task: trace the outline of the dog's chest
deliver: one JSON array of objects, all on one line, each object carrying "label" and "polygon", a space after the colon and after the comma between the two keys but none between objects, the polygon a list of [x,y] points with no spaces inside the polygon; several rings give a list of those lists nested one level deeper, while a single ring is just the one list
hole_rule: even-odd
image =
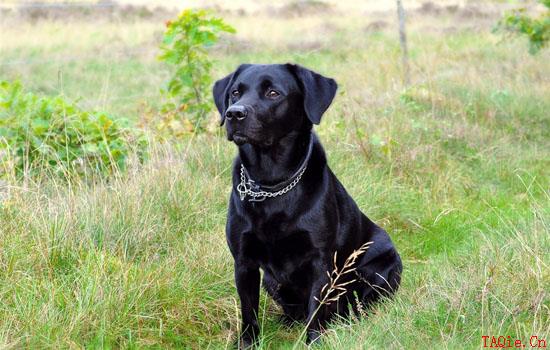
[{"label": "dog's chest", "polygon": [[252,232],[247,232],[245,235],[244,255],[252,258],[257,261],[264,271],[268,272],[280,282],[294,280],[293,276],[303,273],[303,270],[309,268],[309,264],[316,255],[316,250],[313,246],[310,233],[306,231],[299,229],[297,225],[291,221],[276,216],[271,220],[259,220],[254,223]]},{"label": "dog's chest", "polygon": [[309,270],[312,262],[318,254],[318,249],[313,245],[312,233],[302,219],[301,212],[295,203],[272,201],[268,207],[264,202],[245,204],[247,228],[242,234],[241,255],[257,262],[262,269],[281,283],[297,283],[301,276]]},{"label": "dog's chest", "polygon": [[279,240],[273,241],[260,242],[262,254],[257,256],[259,264],[264,271],[272,276],[280,283],[301,283],[297,279],[303,278],[305,272],[311,268],[311,262],[316,255],[316,251],[312,245],[308,232],[294,232]]}]

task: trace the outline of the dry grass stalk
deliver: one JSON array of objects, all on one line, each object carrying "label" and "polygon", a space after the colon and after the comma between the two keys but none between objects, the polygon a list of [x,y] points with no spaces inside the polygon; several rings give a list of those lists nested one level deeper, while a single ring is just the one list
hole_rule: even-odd
[{"label": "dry grass stalk", "polygon": [[366,252],[369,247],[373,242],[371,241],[363,244],[359,249],[355,250],[349,255],[341,269],[338,268],[337,263],[337,252],[335,252],[333,261],[334,269],[331,273],[327,272],[329,278],[329,282],[323,286],[320,293],[321,299],[314,297],[321,305],[328,305],[339,300],[339,298],[347,292],[346,286],[356,281],[356,278],[343,282],[341,282],[342,277],[356,271],[355,263],[357,259]]}]

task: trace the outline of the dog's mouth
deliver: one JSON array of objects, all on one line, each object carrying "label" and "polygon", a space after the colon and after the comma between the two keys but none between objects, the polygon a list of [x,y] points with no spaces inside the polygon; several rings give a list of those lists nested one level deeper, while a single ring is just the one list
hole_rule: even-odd
[{"label": "dog's mouth", "polygon": [[272,146],[273,145],[273,141],[271,138],[267,138],[262,141],[258,141],[258,139],[250,137],[239,132],[235,132],[235,133],[231,135],[228,139],[230,140],[228,141],[233,141],[237,146],[241,146],[245,144],[248,144],[256,146],[263,148],[267,148]]},{"label": "dog's mouth", "polygon": [[238,132],[235,132],[231,137],[232,140],[239,146],[244,145],[244,144],[249,142],[250,141],[248,137],[248,136]]}]

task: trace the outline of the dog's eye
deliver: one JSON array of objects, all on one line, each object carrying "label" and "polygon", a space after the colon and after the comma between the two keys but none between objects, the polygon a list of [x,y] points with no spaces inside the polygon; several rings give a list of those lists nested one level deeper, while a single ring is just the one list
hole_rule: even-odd
[{"label": "dog's eye", "polygon": [[237,97],[240,96],[240,92],[237,90],[233,90],[231,93],[231,94],[233,97]]},{"label": "dog's eye", "polygon": [[271,98],[276,98],[280,96],[280,93],[272,89],[271,89],[267,91],[266,96],[266,97]]}]

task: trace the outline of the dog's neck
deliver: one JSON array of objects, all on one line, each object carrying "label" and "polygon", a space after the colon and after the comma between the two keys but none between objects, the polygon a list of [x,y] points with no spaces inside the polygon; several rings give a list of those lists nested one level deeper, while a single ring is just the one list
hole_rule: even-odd
[{"label": "dog's neck", "polygon": [[253,180],[265,185],[273,185],[287,180],[294,175],[300,166],[307,154],[310,140],[313,136],[311,131],[305,132],[291,132],[269,147],[263,148],[254,145],[248,144],[239,147],[239,155],[242,162]]}]

